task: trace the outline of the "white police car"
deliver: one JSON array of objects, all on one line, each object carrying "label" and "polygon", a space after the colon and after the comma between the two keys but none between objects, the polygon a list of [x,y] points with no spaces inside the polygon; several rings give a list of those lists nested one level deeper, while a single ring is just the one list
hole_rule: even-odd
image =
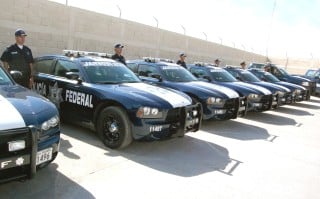
[{"label": "white police car", "polygon": [[35,59],[35,71],[33,89],[54,102],[59,109],[62,118],[81,125],[93,128],[107,147],[114,148],[121,148],[125,147],[131,143],[132,139],[159,139],[173,136],[174,135],[182,136],[187,132],[192,131],[196,131],[200,128],[201,120],[201,104],[192,104],[191,98],[180,92],[150,85],[143,83],[124,65],[113,60],[91,55],[100,55],[102,54],[79,51],[66,50],[64,56],[56,55],[43,56]]},{"label": "white police car", "polygon": [[[58,152],[60,137],[60,132],[58,112],[54,104],[43,97],[15,83],[8,73],[0,66],[0,183],[5,181],[31,177],[33,177],[36,172],[36,168],[45,166],[56,158]],[[22,73],[12,71],[14,77],[18,78]]]}]

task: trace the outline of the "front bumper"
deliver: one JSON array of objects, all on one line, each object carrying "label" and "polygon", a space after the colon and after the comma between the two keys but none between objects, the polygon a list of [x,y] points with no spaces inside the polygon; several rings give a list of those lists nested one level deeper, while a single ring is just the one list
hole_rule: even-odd
[{"label": "front bumper", "polygon": [[[39,136],[40,134],[38,130],[32,126],[23,128],[1,131],[0,134],[0,183],[7,182],[7,181],[32,178],[36,173],[37,168],[46,165],[49,161],[44,161],[40,164],[38,159],[43,158],[39,154],[40,151],[44,149],[51,149],[51,161],[57,156],[59,148],[60,132],[59,128],[55,129],[55,130],[50,139],[47,137]],[[17,140],[24,140],[26,144],[24,149],[12,152],[8,150],[8,142],[15,141]]]},{"label": "front bumper", "polygon": [[195,132],[199,130],[201,126],[202,116],[202,107],[200,103],[196,103],[198,104],[181,107],[169,110],[167,112],[163,118],[155,119],[140,119],[133,122],[132,130],[133,138],[137,140],[144,139],[149,139],[156,140],[171,137],[177,136],[182,137],[185,133],[190,132]]},{"label": "front bumper", "polygon": [[217,107],[213,105],[206,105],[208,104],[203,105],[204,109],[203,114],[204,112],[203,119],[206,120],[210,120],[208,119],[217,120],[223,120],[236,119],[238,115],[245,115],[247,110],[247,102],[245,97],[241,98],[237,98],[227,99],[224,104],[223,107]]},{"label": "front bumper", "polygon": [[264,95],[258,100],[252,100],[248,99],[248,111],[255,111],[260,112],[270,110],[272,106],[274,100],[273,99],[273,95]]}]

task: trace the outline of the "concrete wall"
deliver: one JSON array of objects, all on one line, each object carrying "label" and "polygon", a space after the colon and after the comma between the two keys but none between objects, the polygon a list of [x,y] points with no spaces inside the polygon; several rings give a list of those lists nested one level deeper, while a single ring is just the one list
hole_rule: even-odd
[{"label": "concrete wall", "polygon": [[179,51],[188,53],[188,63],[195,61],[213,62],[214,59],[219,58],[223,60],[222,65],[227,64],[238,65],[242,60],[260,62],[265,62],[266,58],[263,56],[233,48],[191,37],[122,19],[63,5],[45,0],[0,0],[0,4],[2,8],[0,12],[0,49],[4,50],[5,47],[14,42],[14,31],[18,28],[22,28],[26,31],[28,35],[26,44],[31,48],[35,56],[54,53],[61,53],[62,49],[70,49],[113,53],[113,47],[115,43],[121,43],[125,45],[124,56],[128,59],[146,56],[153,56],[177,60]]}]

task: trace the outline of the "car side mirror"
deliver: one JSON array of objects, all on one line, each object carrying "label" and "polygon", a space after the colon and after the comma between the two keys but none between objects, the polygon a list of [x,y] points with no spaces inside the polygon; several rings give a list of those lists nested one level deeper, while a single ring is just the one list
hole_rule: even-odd
[{"label": "car side mirror", "polygon": [[66,75],[67,78],[72,80],[76,80],[79,79],[79,73],[77,72],[67,72]]},{"label": "car side mirror", "polygon": [[235,78],[240,81],[241,81],[241,80],[240,76],[236,76]]},{"label": "car side mirror", "polygon": [[161,75],[157,74],[151,74],[151,77],[156,79],[159,80],[160,83],[162,80],[162,79]]},{"label": "car side mirror", "polygon": [[212,79],[208,76],[203,76],[203,79],[208,80],[209,83],[211,80]]},{"label": "car side mirror", "polygon": [[23,74],[22,76],[22,72],[18,71],[13,71],[15,70],[11,71],[10,70],[10,74],[13,79],[17,82],[21,81]]},{"label": "car side mirror", "polygon": [[192,73],[195,77],[199,78],[199,75],[196,73]]}]

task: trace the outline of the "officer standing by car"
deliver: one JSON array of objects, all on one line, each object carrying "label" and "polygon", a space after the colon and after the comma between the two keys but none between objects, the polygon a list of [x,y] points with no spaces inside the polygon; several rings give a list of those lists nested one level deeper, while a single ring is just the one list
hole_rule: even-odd
[{"label": "officer standing by car", "polygon": [[214,62],[214,66],[219,67],[219,66],[221,62],[221,60],[217,58]]},{"label": "officer standing by car", "polygon": [[244,61],[240,63],[241,68],[245,70],[246,68],[246,62]]},{"label": "officer standing by car", "polygon": [[122,50],[124,46],[120,44],[116,44],[114,47],[115,54],[111,57],[112,59],[120,62],[124,64],[125,65],[126,65],[126,61],[124,56],[122,56]]},{"label": "officer standing by car", "polygon": [[187,57],[185,53],[180,53],[180,58],[177,62],[177,64],[185,68],[187,68],[185,60],[186,56]]},{"label": "officer standing by car", "polygon": [[16,43],[6,48],[1,57],[1,61],[2,61],[5,69],[9,72],[14,70],[19,71],[23,74],[22,75],[21,79],[18,83],[27,88],[31,88],[31,86],[33,83],[33,76],[32,78],[33,70],[33,58],[31,49],[24,45],[25,41],[25,39],[27,35],[24,30],[18,28],[15,32],[15,37]]}]

